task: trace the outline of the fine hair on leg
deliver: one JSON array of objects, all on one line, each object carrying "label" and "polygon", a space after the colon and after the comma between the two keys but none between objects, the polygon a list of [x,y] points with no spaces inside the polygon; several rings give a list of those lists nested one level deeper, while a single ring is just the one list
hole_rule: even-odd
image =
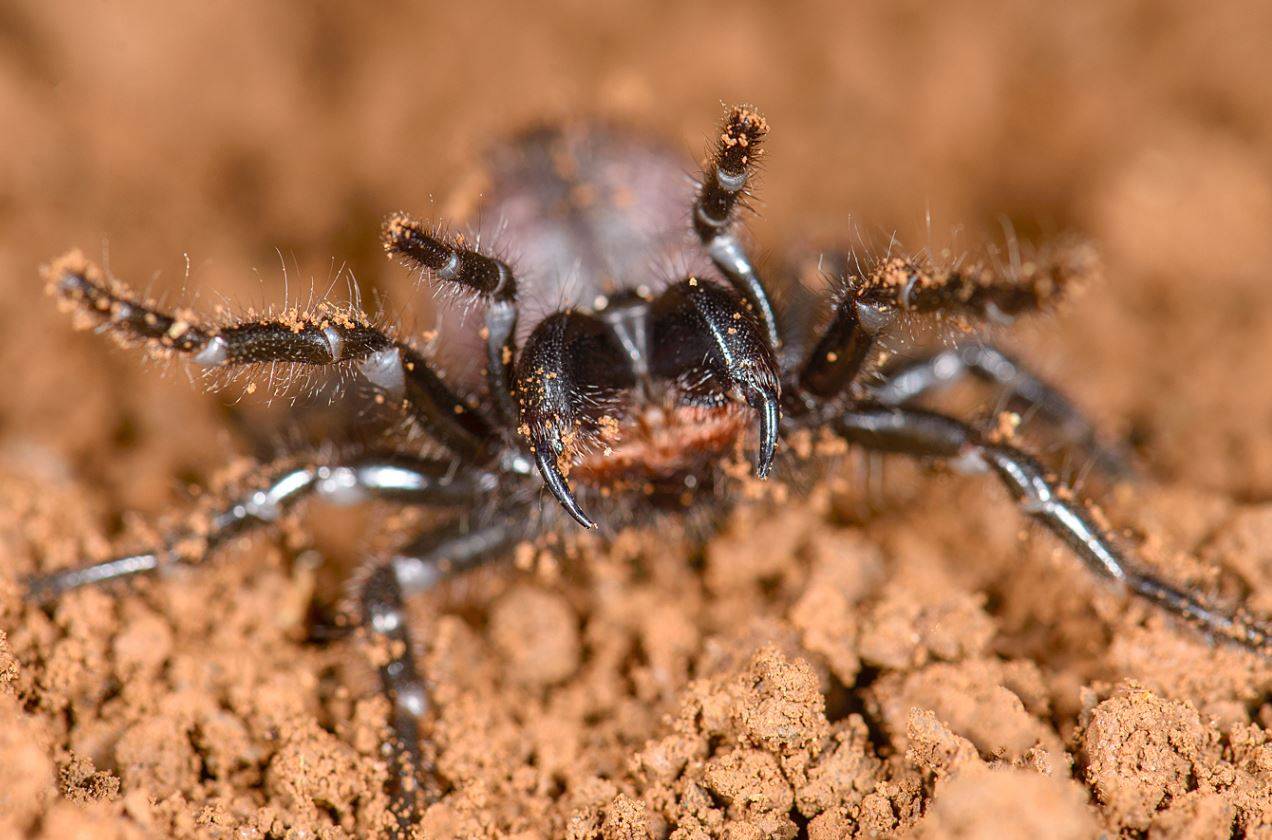
[{"label": "fine hair on leg", "polygon": [[414,348],[370,323],[365,314],[350,310],[326,310],[310,316],[253,319],[217,326],[205,324],[192,313],[170,313],[139,297],[117,279],[105,277],[99,268],[74,251],[44,269],[49,292],[71,309],[83,326],[100,326],[126,343],[139,344],[156,355],[182,355],[208,370],[278,362],[317,366],[353,365],[390,402],[398,405],[439,443],[470,463],[488,463],[495,455],[492,445],[497,438],[489,421],[478,411],[465,403]]}]

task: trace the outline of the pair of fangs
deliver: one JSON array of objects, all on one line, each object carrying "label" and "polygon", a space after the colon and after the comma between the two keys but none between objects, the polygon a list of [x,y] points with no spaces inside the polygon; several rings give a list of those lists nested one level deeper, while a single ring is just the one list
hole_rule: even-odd
[{"label": "pair of fangs", "polygon": [[[758,479],[765,480],[770,473],[776,450],[780,418],[779,393],[775,386],[753,385],[745,390],[745,400],[759,416],[759,450],[756,457],[754,473]],[[597,528],[597,523],[584,512],[567,483],[559,465],[559,453],[550,442],[544,441],[535,446],[534,458],[535,463],[546,485],[560,504],[580,525],[589,530]]]}]

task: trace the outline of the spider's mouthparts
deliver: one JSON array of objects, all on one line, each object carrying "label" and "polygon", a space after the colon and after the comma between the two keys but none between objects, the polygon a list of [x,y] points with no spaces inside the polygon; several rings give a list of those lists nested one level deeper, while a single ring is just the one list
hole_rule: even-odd
[{"label": "spider's mouthparts", "polygon": [[585,514],[579,505],[560,470],[556,456],[548,445],[540,445],[535,452],[535,462],[548,488],[566,511],[581,525],[587,529],[595,529],[597,524]]},{"label": "spider's mouthparts", "polygon": [[759,413],[760,425],[760,440],[754,474],[762,480],[768,476],[774,459],[779,429],[780,414],[779,399],[775,388],[764,386],[753,386],[747,393],[747,403]]}]

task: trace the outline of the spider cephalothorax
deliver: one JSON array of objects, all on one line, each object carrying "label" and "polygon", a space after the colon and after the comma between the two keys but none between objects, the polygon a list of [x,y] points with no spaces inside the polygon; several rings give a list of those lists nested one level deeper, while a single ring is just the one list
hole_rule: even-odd
[{"label": "spider cephalothorax", "polygon": [[[241,492],[217,501],[199,521],[153,550],[27,581],[32,599],[50,599],[73,588],[199,559],[236,534],[277,522],[296,501],[315,495],[338,503],[379,497],[460,514],[370,563],[357,586],[357,618],[374,637],[394,643],[378,667],[393,705],[394,802],[405,825],[443,782],[421,768],[419,720],[429,712],[426,691],[411,654],[402,600],[457,572],[505,554],[517,542],[572,523],[540,503],[544,487],[576,522],[590,529],[615,517],[700,508],[705,494],[725,501],[743,451],[761,480],[776,468],[797,491],[812,476],[789,441],[812,432],[873,450],[905,454],[996,475],[1028,516],[1062,539],[1089,568],[1218,637],[1269,654],[1269,629],[1254,618],[1224,611],[1137,568],[1074,495],[1020,448],[951,417],[912,406],[917,397],[967,374],[997,385],[1109,470],[1120,463],[1067,400],[1004,353],[974,342],[878,369],[879,343],[900,315],[1004,320],[1045,306],[1093,268],[1090,252],[1084,247],[1055,248],[999,271],[976,262],[938,266],[923,258],[863,260],[832,252],[823,261],[840,288],[823,327],[781,321],[735,227],[768,127],[750,108],[732,108],[697,184],[687,183],[675,155],[635,134],[584,124],[524,133],[492,154],[472,237],[447,236],[401,213],[389,217],[383,232],[384,247],[436,285],[469,294],[482,306],[485,383],[456,388],[410,343],[346,307],[213,326],[161,310],[74,253],[45,270],[50,290],[84,321],[161,355],[184,355],[210,372],[270,363],[351,367],[429,443],[409,435],[385,452],[335,458],[302,452],[261,468]],[[556,310],[534,321],[520,315],[527,300],[556,302]],[[506,262],[476,244],[493,231],[511,256]],[[669,278],[666,264],[686,269]]]}]

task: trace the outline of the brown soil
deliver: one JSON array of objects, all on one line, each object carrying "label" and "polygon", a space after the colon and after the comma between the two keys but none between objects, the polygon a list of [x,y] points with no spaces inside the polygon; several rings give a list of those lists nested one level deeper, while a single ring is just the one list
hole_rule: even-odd
[{"label": "brown soil", "polygon": [[[269,442],[289,406],[239,394],[201,395],[178,364],[162,369],[69,327],[40,292],[38,264],[78,244],[139,287],[203,309],[282,302],[284,253],[291,286],[326,288],[342,261],[407,315],[429,324],[430,306],[376,250],[378,219],[397,207],[435,216],[482,144],[522,121],[587,110],[626,119],[702,149],[722,99],[756,101],[773,126],[756,237],[769,254],[793,242],[845,238],[858,225],[925,246],[961,222],[969,246],[1006,216],[1027,239],[1070,228],[1088,232],[1103,250],[1108,278],[1060,314],[1025,325],[1008,340],[1139,453],[1148,478],[1105,498],[1108,515],[1162,572],[1272,613],[1272,63],[1265,45],[1272,21],[1267,3],[893,3],[847,9],[838,4],[566,4],[515,17],[498,1],[355,9],[356,4],[38,3],[0,4],[0,371],[0,835],[300,837],[364,835],[384,817],[384,768],[376,749],[387,713],[362,650],[350,640],[319,647],[302,641],[308,607],[339,579],[277,539],[253,539],[209,567],[123,593],[79,592],[48,612],[21,604],[18,577],[147,541],[224,464]],[[1272,666],[1233,649],[1210,647],[1189,630],[1093,581],[1051,540],[1022,524],[998,487],[894,464],[869,516],[855,482],[742,514],[705,548],[633,535],[610,549],[485,571],[412,606],[437,707],[430,740],[452,792],[426,814],[426,836],[826,838],[910,832],[927,837],[1272,836]],[[365,549],[366,517],[299,521],[337,569]]]}]

